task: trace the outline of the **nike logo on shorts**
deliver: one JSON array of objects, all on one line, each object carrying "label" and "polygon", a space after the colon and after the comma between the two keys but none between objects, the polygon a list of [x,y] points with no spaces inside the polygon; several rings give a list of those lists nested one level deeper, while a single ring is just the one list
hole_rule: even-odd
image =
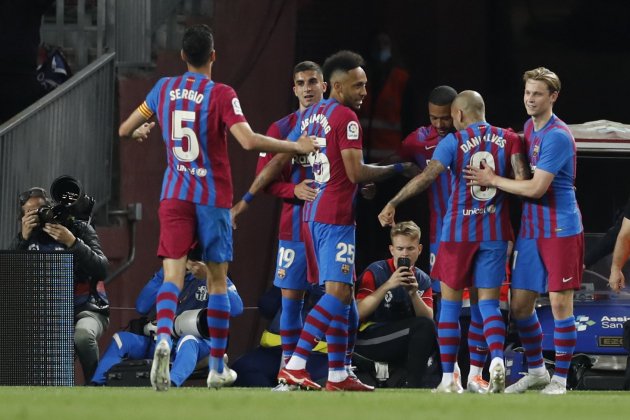
[{"label": "nike logo on shorts", "polygon": [[425,146],[425,150],[430,150],[437,147],[435,146],[437,145],[432,145],[434,146]]},{"label": "nike logo on shorts", "polygon": [[563,283],[566,283],[572,280],[572,277],[566,278],[563,277],[562,280]]}]

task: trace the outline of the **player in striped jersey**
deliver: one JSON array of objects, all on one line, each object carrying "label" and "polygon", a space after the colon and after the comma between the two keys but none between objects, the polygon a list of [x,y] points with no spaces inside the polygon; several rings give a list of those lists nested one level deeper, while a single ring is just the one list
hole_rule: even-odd
[{"label": "player in striped jersey", "polygon": [[460,336],[458,320],[462,303],[462,292],[465,287],[477,287],[480,309],[484,323],[483,332],[491,354],[491,370],[490,392],[503,392],[505,373],[503,350],[505,327],[499,308],[499,293],[501,284],[505,278],[505,262],[508,242],[513,236],[505,194],[492,188],[467,187],[463,171],[467,164],[478,166],[482,161],[493,167],[504,176],[513,174],[518,178],[526,177],[527,169],[522,152],[523,148],[519,136],[508,130],[492,126],[485,121],[485,106],[481,95],[473,91],[464,91],[457,96],[450,107],[454,125],[459,131],[448,136],[438,144],[432,159],[423,173],[413,179],[387,204],[379,215],[382,226],[393,225],[396,205],[423,191],[443,172],[449,169],[452,175],[451,193],[443,224],[440,245],[433,274],[441,280],[442,296],[438,328],[443,377],[437,392],[461,392],[454,380],[453,372]]},{"label": "player in striped jersey", "polygon": [[[308,287],[306,272],[306,258],[301,230],[302,222],[302,209],[305,201],[311,201],[316,198],[317,190],[311,187],[313,181],[312,169],[308,163],[307,155],[293,156],[292,162],[286,162],[279,177],[266,187],[265,191],[283,200],[279,228],[279,237],[277,261],[274,284],[281,289],[282,299],[282,308],[279,325],[283,354],[280,368],[284,366],[292,354],[303,326],[302,309],[305,291]],[[296,125],[301,112],[322,99],[327,86],[323,79],[323,74],[319,65],[311,61],[302,61],[295,66],[293,72],[293,91],[299,102],[299,110],[290,114],[275,122],[268,128],[267,135],[278,138],[286,138]],[[250,199],[257,191],[250,187],[251,192],[231,210],[234,218],[247,209]],[[261,153],[257,167],[257,175],[273,159],[273,154]],[[279,391],[289,390],[288,386],[281,384],[274,388]],[[259,181],[254,179],[254,185]]]},{"label": "player in striped jersey", "polygon": [[227,132],[228,128],[244,149],[274,152],[309,153],[315,149],[313,140],[304,136],[296,142],[282,141],[254,133],[246,120],[235,92],[231,87],[211,80],[211,72],[215,57],[213,35],[207,25],[196,25],[187,29],[183,38],[181,55],[189,70],[181,76],[161,78],[148,94],[146,100],[119,126],[120,137],[128,137],[141,141],[146,139],[155,122],[146,122],[155,114],[160,124],[167,154],[167,166],[163,180],[159,211],[160,227],[160,240],[158,254],[163,260],[165,280],[158,294],[157,303],[158,340],[151,375],[151,382],[156,390],[167,390],[170,383],[168,362],[171,348],[171,334],[178,295],[183,284],[187,253],[198,240],[203,249],[203,259],[208,267],[208,326],[213,346],[209,361],[208,387],[217,388],[233,383],[237,374],[223,365],[229,322],[229,305],[226,282],[228,262],[232,260],[232,229],[230,223],[229,209],[232,203],[232,186],[230,165],[227,154]]},{"label": "player in striped jersey", "polygon": [[[566,380],[577,337],[573,312],[573,293],[580,288],[583,268],[583,230],[580,211],[576,199],[574,187],[576,171],[576,143],[568,127],[553,112],[553,106],[558,98],[561,86],[558,76],[547,68],[540,67],[524,73],[524,106],[530,118],[525,124],[524,131],[530,166],[533,172],[533,179],[519,181],[503,178],[487,167],[482,170],[470,168],[467,175],[471,185],[481,185],[495,188],[524,197],[521,227],[515,247],[513,266],[511,312],[526,352],[528,363],[528,374],[505,391],[522,393],[528,389],[543,388],[542,394],[566,394]],[[548,291],[555,322],[554,339],[556,356],[554,376],[551,380],[544,364],[542,353],[542,330],[534,308],[537,295]]]},{"label": "player in striped jersey", "polygon": [[362,66],[364,62],[361,56],[349,51],[340,51],[327,59],[324,65],[324,72],[331,88],[330,98],[313,105],[302,113],[299,124],[289,138],[295,138],[302,131],[317,137],[320,149],[309,157],[318,191],[317,199],[304,205],[304,240],[306,246],[309,280],[325,285],[325,293],[315,307],[310,311],[292,357],[278,375],[279,381],[319,390],[319,385],[313,382],[305,369],[307,359],[317,339],[325,334],[328,346],[329,374],[326,389],[333,391],[344,390],[365,391],[374,389],[363,384],[347,371],[349,347],[348,331],[355,331],[358,324],[358,314],[353,297],[355,234],[354,202],[358,183],[385,178],[397,172],[409,172],[413,165],[403,164],[384,166],[367,165],[363,163],[362,150],[362,133],[355,111],[359,109],[366,94],[367,78]]},{"label": "player in striped jersey", "polygon": [[[419,167],[424,168],[431,159],[439,142],[449,134],[455,131],[451,115],[451,104],[458,93],[452,87],[443,85],[435,88],[430,92],[428,100],[428,110],[430,125],[420,127],[408,135],[404,140],[397,154],[402,160],[415,162]],[[470,366],[467,383],[468,392],[484,393],[488,389],[488,384],[482,377],[483,368],[486,361],[488,350],[483,335],[483,320],[478,306],[476,292],[471,295],[467,289],[464,293],[464,301],[469,301],[470,313],[470,321],[467,336]],[[447,209],[447,205],[451,190],[451,176],[449,171],[443,171],[428,189],[429,213],[429,231],[430,269],[434,265],[439,245],[443,219]],[[434,294],[434,311],[439,314],[440,290],[440,279],[432,278],[432,287]],[[459,368],[456,364],[455,371],[459,376]]]}]

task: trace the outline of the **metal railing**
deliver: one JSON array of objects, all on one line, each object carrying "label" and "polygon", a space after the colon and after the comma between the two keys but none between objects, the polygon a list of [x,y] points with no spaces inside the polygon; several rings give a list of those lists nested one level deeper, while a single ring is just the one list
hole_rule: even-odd
[{"label": "metal railing", "polygon": [[17,198],[18,193],[32,186],[41,186],[48,189],[53,179],[62,174],[70,174],[79,179],[87,193],[96,199],[95,209],[107,202],[111,194],[111,176],[112,142],[114,137],[115,69],[115,53],[109,53],[100,57],[50,93],[17,115],[0,127],[0,247],[5,247],[17,232],[19,212]]},{"label": "metal railing", "polygon": [[[116,51],[117,65],[125,67],[145,67],[152,64],[152,41],[155,33],[159,26],[173,17],[177,8],[182,6],[190,8],[188,1],[178,0],[77,0],[70,2],[61,0],[56,2],[55,16],[47,16],[42,27],[42,41],[62,47],[74,68],[81,69],[94,59],[109,51]],[[194,2],[197,9],[202,7]]]}]

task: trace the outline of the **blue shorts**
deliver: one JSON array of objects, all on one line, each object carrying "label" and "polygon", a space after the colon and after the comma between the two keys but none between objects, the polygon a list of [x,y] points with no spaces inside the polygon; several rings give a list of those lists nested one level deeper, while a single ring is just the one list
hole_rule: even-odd
[{"label": "blue shorts", "polygon": [[233,255],[233,248],[232,229],[229,209],[201,205],[196,206],[197,213],[199,242],[203,250],[203,262],[210,262],[221,263],[232,261]]},{"label": "blue shorts", "polygon": [[303,224],[304,241],[306,249],[309,282],[322,285],[327,281],[333,281],[352,285],[354,281],[355,243],[355,225],[333,225],[309,221]]},{"label": "blue shorts", "polygon": [[306,256],[304,242],[298,241],[294,241],[280,240],[278,246],[278,253],[276,270],[273,284],[281,289],[304,290],[308,289]]},{"label": "blue shorts", "polygon": [[571,236],[555,238],[518,238],[516,242],[513,257],[512,288],[517,289],[531,290],[539,293],[552,292],[557,292],[565,290],[580,290],[583,270],[583,258],[584,252],[583,233]]}]

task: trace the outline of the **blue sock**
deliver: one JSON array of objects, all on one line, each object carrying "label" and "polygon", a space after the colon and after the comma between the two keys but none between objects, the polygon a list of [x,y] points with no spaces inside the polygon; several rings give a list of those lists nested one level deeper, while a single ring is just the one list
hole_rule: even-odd
[{"label": "blue sock", "polygon": [[485,300],[480,300],[478,304],[483,318],[484,324],[483,323],[484,336],[490,352],[492,360],[497,357],[503,359],[503,354],[506,330],[504,321],[500,311],[498,299],[487,299]]},{"label": "blue sock", "polygon": [[479,309],[479,305],[471,303],[470,305],[471,319],[467,337],[471,366],[474,366],[483,369],[488,352],[488,346],[487,346],[483,331],[483,318]]},{"label": "blue sock", "polygon": [[282,310],[280,318],[280,331],[283,356],[286,362],[291,357],[299,339],[303,326],[302,311],[303,303],[303,299],[293,299],[282,297]]},{"label": "blue sock", "polygon": [[324,335],[334,316],[343,313],[345,305],[337,298],[329,294],[325,293],[309,313],[305,321],[303,329],[294,352],[294,356],[307,360],[312,350],[316,344]]},{"label": "blue sock", "polygon": [[438,327],[438,339],[443,373],[453,373],[454,369],[454,365],[457,359],[457,354],[460,341],[460,330],[459,319],[462,303],[461,301],[449,301],[442,298]]},{"label": "blue sock", "polygon": [[226,348],[229,329],[229,318],[230,306],[227,294],[212,294],[208,296],[207,311],[207,317],[209,333],[212,345],[209,361],[209,369],[214,370],[219,373],[223,372],[223,358]]},{"label": "blue sock", "polygon": [[524,348],[528,366],[528,370],[531,370],[544,367],[544,361],[542,351],[543,334],[540,322],[539,321],[535,310],[530,317],[518,320],[515,321],[521,343]]},{"label": "blue sock", "polygon": [[180,291],[178,287],[173,283],[165,281],[159,288],[156,300],[157,328],[157,341],[166,340],[170,348],[172,345],[172,341],[171,337],[173,330],[173,322],[176,314],[178,298]]},{"label": "blue sock", "polygon": [[555,364],[554,377],[558,377],[566,379],[569,370],[577,339],[577,333],[575,325],[575,319],[573,315],[565,319],[554,321],[554,343],[556,355],[555,356]]}]

